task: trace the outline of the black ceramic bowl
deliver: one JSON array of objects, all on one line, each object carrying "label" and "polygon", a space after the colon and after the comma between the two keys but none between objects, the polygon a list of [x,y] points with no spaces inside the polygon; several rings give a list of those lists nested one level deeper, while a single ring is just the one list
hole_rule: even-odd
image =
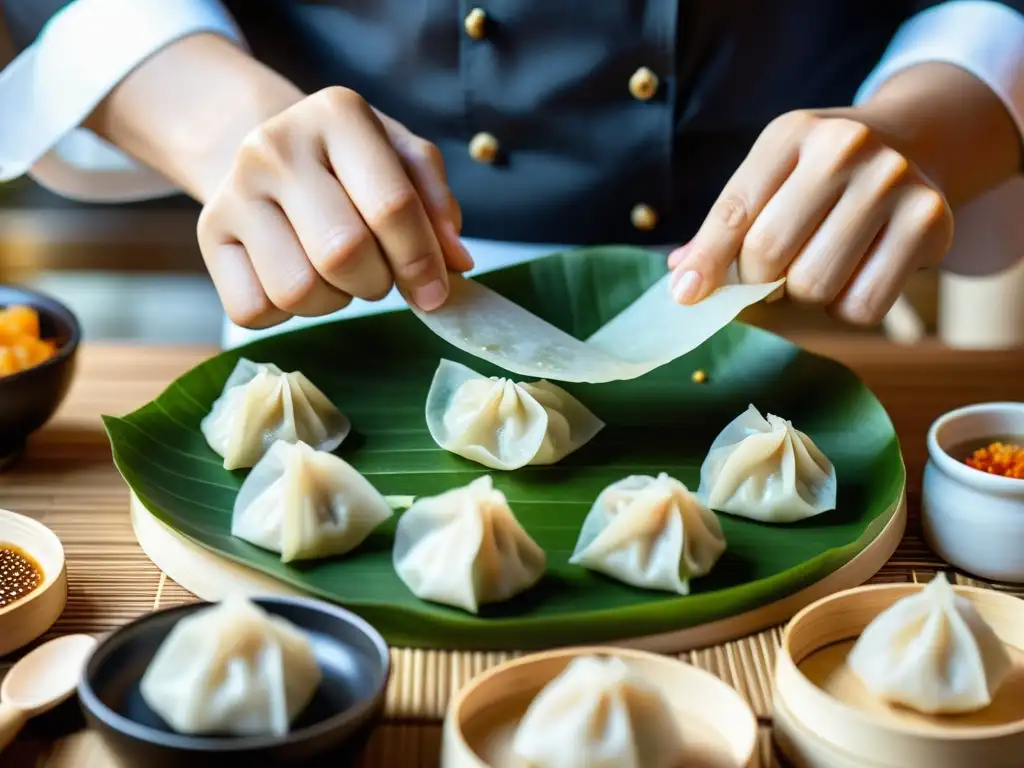
[{"label": "black ceramic bowl", "polygon": [[55,299],[27,288],[0,284],[0,308],[18,304],[32,306],[39,314],[42,338],[58,340],[58,350],[55,356],[39,365],[18,373],[0,377],[0,462],[18,452],[30,434],[42,427],[52,416],[65,397],[73,377],[77,351],[81,335],[80,325],[71,311]]},{"label": "black ceramic bowl", "polygon": [[368,734],[381,715],[390,666],[388,646],[380,635],[360,617],[331,604],[304,598],[265,597],[253,600],[266,611],[286,619],[305,633],[310,640],[324,677],[308,708],[298,716],[289,733],[282,737],[191,736],[176,733],[144,703],[140,690],[140,680],[161,643],[179,620],[210,604],[198,603],[149,614],[117,630],[100,643],[86,666],[78,691],[85,718],[127,768],[181,768],[225,768],[229,761],[240,766],[355,766]]}]

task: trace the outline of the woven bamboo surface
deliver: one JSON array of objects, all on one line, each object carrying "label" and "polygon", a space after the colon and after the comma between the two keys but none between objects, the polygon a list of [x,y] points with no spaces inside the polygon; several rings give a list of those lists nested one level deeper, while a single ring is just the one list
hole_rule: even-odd
[{"label": "woven bamboo surface", "polygon": [[[0,506],[37,518],[54,530],[64,543],[68,561],[69,597],[67,608],[50,635],[76,632],[103,633],[151,610],[173,606],[195,598],[154,568],[136,544],[128,517],[128,492],[111,462],[109,447],[98,416],[105,413],[123,414],[156,396],[170,381],[214,351],[205,348],[192,350],[93,346],[82,350],[76,382],[67,401],[52,423],[33,438],[23,458],[0,475]],[[928,343],[912,348],[898,348],[875,338],[835,338],[817,336],[794,339],[805,347],[843,361],[861,375],[880,398],[895,422],[908,467],[910,520],[904,543],[873,581],[898,582],[929,579],[943,565],[921,541],[917,519],[918,488],[925,457],[924,438],[929,422],[948,409],[971,402],[1019,399],[1024,378],[1024,356],[1020,352],[994,353],[953,352]],[[511,655],[394,649],[392,681],[387,696],[387,722],[374,734],[361,765],[377,768],[423,768],[437,764],[440,739],[439,722],[451,695],[476,674],[507,659]],[[720,676],[747,698],[762,724],[762,768],[775,764],[770,756],[771,672],[780,632],[778,628],[730,643],[684,654],[680,658]],[[114,765],[98,740],[88,733],[77,731],[72,710],[70,725],[65,715],[34,727],[0,758],[4,768],[103,768]],[[958,582],[1016,591],[1002,585],[990,585],[956,574]],[[0,658],[0,676],[14,660]]]}]

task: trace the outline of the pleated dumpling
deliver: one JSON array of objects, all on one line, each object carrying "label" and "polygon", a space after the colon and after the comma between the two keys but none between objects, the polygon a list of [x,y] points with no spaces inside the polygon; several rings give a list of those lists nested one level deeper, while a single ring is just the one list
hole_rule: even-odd
[{"label": "pleated dumpling", "polygon": [[711,509],[768,523],[785,523],[807,518],[836,508],[837,482],[835,467],[807,435],[793,427],[791,422],[770,414],[766,418],[751,404],[746,411],[727,425],[714,441],[701,468],[701,480],[698,495]]},{"label": "pleated dumpling", "polygon": [[302,441],[319,450],[332,451],[342,443],[350,431],[350,422],[310,380],[300,372],[285,373],[274,364],[258,363],[242,358],[238,362],[210,412],[201,422],[201,430],[211,448],[224,459],[224,467],[229,470],[254,466],[277,440],[292,442]]},{"label": "pleated dumpling", "polygon": [[870,691],[883,700],[929,714],[948,714],[978,711],[989,705],[998,689],[1011,672],[1013,663],[1006,647],[969,599],[955,592],[942,572],[920,591],[899,600],[881,613],[866,627],[847,658],[847,664]]},{"label": "pleated dumpling", "polygon": [[648,476],[629,476],[605,488],[597,498],[584,522],[570,563],[582,566],[636,587],[674,592],[683,596],[690,593],[690,580],[707,574],[725,551],[726,543],[718,518],[677,480],[662,472],[657,478]]},{"label": "pleated dumpling", "polygon": [[232,535],[268,550],[280,553],[282,562],[320,558],[347,553],[363,542],[373,529],[393,515],[387,500],[359,472],[338,456],[314,449],[302,442],[292,443],[278,440],[253,469],[243,483],[235,500],[232,521]]},{"label": "pleated dumpling", "polygon": [[505,601],[530,588],[540,580],[546,568],[546,554],[529,536],[518,522],[501,491],[495,489],[490,476],[483,476],[465,486],[431,497],[418,500],[399,518],[393,552],[393,563],[397,574],[415,595],[422,599],[454,606],[475,614],[483,604]]},{"label": "pleated dumpling", "polygon": [[544,380],[531,383],[518,383],[506,378],[488,378],[463,365],[443,359],[434,376],[426,401],[426,420],[431,436],[444,449],[493,469],[510,470],[529,465],[543,465],[556,463],[591,440],[604,426],[603,422],[565,390]]},{"label": "pleated dumpling", "polygon": [[146,704],[178,733],[194,735],[283,736],[312,699],[323,677],[308,638],[290,623],[239,597],[201,609],[177,623],[161,644],[141,679],[140,690]]},{"label": "pleated dumpling", "polygon": [[687,764],[685,745],[678,720],[662,693],[644,679],[634,674],[627,663],[616,657],[581,656],[574,659],[534,699],[521,720],[513,739],[512,751],[521,764],[533,768],[679,768]]}]

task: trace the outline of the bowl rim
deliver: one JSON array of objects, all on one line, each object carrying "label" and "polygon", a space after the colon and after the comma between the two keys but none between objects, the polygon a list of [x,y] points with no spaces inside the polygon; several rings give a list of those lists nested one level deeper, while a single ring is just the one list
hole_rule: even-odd
[{"label": "bowl rim", "polygon": [[[54,306],[41,306],[37,304],[30,304],[39,313],[59,316],[69,324],[71,329],[70,336],[66,343],[62,344],[54,355],[43,362],[21,371],[0,377],[0,386],[25,378],[37,371],[41,371],[58,366],[72,356],[79,346],[82,336],[81,323],[68,306],[51,295],[19,284],[4,284],[0,285],[0,289],[7,290],[24,295],[27,299],[41,301]],[[13,302],[1,303],[0,308],[11,306]]]},{"label": "bowl rim", "polygon": [[154,728],[137,722],[114,711],[101,700],[91,684],[95,664],[117,646],[118,639],[140,625],[153,621],[159,616],[175,613],[186,615],[216,604],[202,601],[147,613],[111,632],[99,641],[86,665],[77,689],[82,707],[113,731],[145,743],[183,752],[230,753],[245,751],[254,751],[291,745],[314,739],[364,717],[376,707],[385,695],[391,672],[390,650],[385,640],[373,626],[359,616],[332,603],[305,597],[262,596],[248,599],[259,605],[291,605],[332,616],[354,626],[371,642],[378,653],[382,674],[380,683],[373,695],[357,702],[347,709],[303,728],[290,731],[282,736],[262,736],[218,737],[182,734]]},{"label": "bowl rim", "polygon": [[[66,554],[62,542],[55,532],[43,523],[29,516],[6,509],[0,508],[0,521],[9,516],[18,519],[37,531],[43,537],[55,545],[55,552],[59,554],[59,567],[51,574],[44,571],[42,584],[22,599],[16,601],[7,606],[0,608],[0,623],[11,620],[14,615],[39,599],[61,581],[61,574],[66,572],[67,564]],[[42,560],[35,551],[26,551],[36,561]]]},{"label": "bowl rim", "polygon": [[939,444],[938,435],[942,428],[955,421],[981,413],[1015,412],[1024,417],[1024,402],[1004,401],[996,401],[969,405],[954,409],[935,419],[928,429],[926,440],[927,451],[930,459],[941,471],[956,481],[980,491],[999,494],[1014,494],[1024,492],[1024,478],[1013,478],[1000,475],[993,475],[971,467],[953,457]]}]

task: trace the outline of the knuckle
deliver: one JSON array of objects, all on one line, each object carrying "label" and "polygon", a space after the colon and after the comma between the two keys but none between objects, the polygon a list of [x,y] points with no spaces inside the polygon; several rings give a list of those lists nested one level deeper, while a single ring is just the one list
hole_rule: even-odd
[{"label": "knuckle", "polygon": [[269,297],[275,306],[284,311],[294,314],[312,294],[318,282],[319,278],[312,268],[298,269],[289,276],[287,280],[273,286],[265,286]]},{"label": "knuckle", "polygon": [[374,239],[368,230],[362,227],[360,231],[340,230],[330,234],[326,237],[322,250],[315,258],[317,267],[323,272],[330,274],[344,272],[352,269],[374,244]]},{"label": "knuckle", "polygon": [[385,196],[369,211],[364,214],[364,218],[372,231],[377,232],[391,228],[401,221],[407,220],[416,210],[420,200],[411,185],[401,187],[401,188]]},{"label": "knuckle", "polygon": [[750,256],[767,271],[780,270],[784,265],[786,248],[783,241],[778,235],[768,228],[760,228],[749,233],[744,242],[744,250],[749,252]]},{"label": "knuckle", "polygon": [[948,216],[948,206],[946,201],[940,193],[931,187],[922,187],[915,193],[911,208],[914,218],[927,227],[936,227],[944,225],[952,217]]},{"label": "knuckle", "polygon": [[278,171],[289,164],[290,154],[287,141],[283,139],[281,130],[272,124],[264,123],[251,131],[244,137],[237,153],[234,174],[235,178],[246,179],[252,172]]},{"label": "knuckle", "polygon": [[395,266],[395,277],[405,283],[419,284],[426,283],[429,278],[433,277],[440,259],[438,254],[431,252],[426,252],[408,261],[403,261]]},{"label": "knuckle", "polygon": [[867,295],[847,298],[842,302],[839,312],[843,319],[853,325],[866,327],[878,324],[884,316],[885,309],[874,295]]},{"label": "knuckle", "polygon": [[878,154],[876,159],[883,187],[890,188],[897,186],[907,179],[910,174],[911,166],[907,158],[897,151],[890,148],[883,148]]},{"label": "knuckle", "polygon": [[331,86],[318,92],[311,97],[324,106],[330,113],[347,113],[354,110],[363,111],[369,108],[362,96],[352,89],[341,86]]},{"label": "knuckle", "polygon": [[415,143],[412,152],[415,158],[433,167],[442,167],[444,163],[441,151],[434,143],[419,138]]},{"label": "knuckle", "polygon": [[750,207],[740,195],[735,193],[729,193],[716,202],[712,216],[726,228],[732,230],[744,228],[750,226]]},{"label": "knuckle", "polygon": [[225,311],[232,322],[241,327],[255,329],[265,326],[267,318],[274,314],[274,307],[270,301],[264,294],[259,297],[242,301],[224,300]]},{"label": "knuckle", "polygon": [[814,304],[822,304],[833,298],[829,285],[821,276],[809,270],[796,267],[787,276],[787,294],[797,301]]},{"label": "knuckle", "polygon": [[781,138],[787,138],[796,134],[800,134],[808,130],[817,122],[817,118],[808,110],[795,110],[780,115],[772,120],[765,129],[764,133]]}]

